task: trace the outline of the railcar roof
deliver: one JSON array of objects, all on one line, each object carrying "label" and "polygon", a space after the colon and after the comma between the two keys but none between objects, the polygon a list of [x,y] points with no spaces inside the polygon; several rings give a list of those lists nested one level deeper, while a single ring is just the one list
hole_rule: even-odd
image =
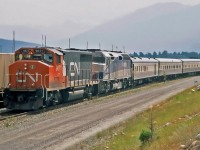
[{"label": "railcar roof", "polygon": [[146,63],[151,62],[157,62],[159,61],[153,58],[149,58],[139,57],[133,57],[135,58],[131,58],[133,62],[141,62],[145,63],[148,62]]},{"label": "railcar roof", "polygon": [[114,55],[112,56],[117,57],[122,56],[121,53],[112,52],[108,52],[108,53]]},{"label": "railcar roof", "polygon": [[89,54],[93,54],[91,53],[93,52],[79,49],[61,49],[60,51],[65,52],[63,53],[69,52],[70,53],[71,52],[76,53]]},{"label": "railcar roof", "polygon": [[178,62],[176,63],[181,62],[183,62],[179,59],[175,59],[167,58],[154,58],[160,62]]},{"label": "railcar roof", "polygon": [[57,49],[51,48],[46,48],[48,49],[55,53],[59,55],[63,55],[64,54]]},{"label": "railcar roof", "polygon": [[105,57],[117,57],[122,56],[121,53],[118,53],[110,51],[99,51],[102,52],[102,55],[103,53]]},{"label": "railcar roof", "polygon": [[59,55],[63,55],[63,53],[59,51],[62,49],[51,47],[23,47],[21,48],[15,51],[17,51],[25,49],[35,49],[33,50],[37,49],[41,49],[46,50],[44,49],[49,50]]},{"label": "railcar roof", "polygon": [[200,62],[200,59],[179,59],[182,60],[184,62]]},{"label": "railcar roof", "polygon": [[14,53],[0,53],[0,55],[14,55]]}]

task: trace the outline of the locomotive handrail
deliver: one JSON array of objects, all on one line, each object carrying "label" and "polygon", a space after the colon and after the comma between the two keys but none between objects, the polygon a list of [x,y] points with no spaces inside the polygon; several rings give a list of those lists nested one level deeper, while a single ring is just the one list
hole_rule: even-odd
[{"label": "locomotive handrail", "polygon": [[[46,77],[50,75],[49,74],[45,74],[44,79],[44,87],[47,88],[46,83]],[[46,89],[46,91],[46,98],[47,100],[47,95],[48,93]],[[44,98],[44,97],[43,96],[43,98]]]},{"label": "locomotive handrail", "polygon": [[45,74],[44,79],[44,87],[47,88],[46,83],[46,77],[50,75],[49,74]]},{"label": "locomotive handrail", "polygon": [[42,91],[43,95],[42,98],[44,98],[44,88],[42,80],[43,81],[42,75],[43,76],[42,74],[37,74],[41,76],[41,83],[42,89],[43,93]]}]

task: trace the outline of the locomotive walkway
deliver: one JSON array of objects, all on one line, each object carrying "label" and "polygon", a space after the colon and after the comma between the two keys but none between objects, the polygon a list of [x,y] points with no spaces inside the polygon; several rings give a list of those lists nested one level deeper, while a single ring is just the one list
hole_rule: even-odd
[{"label": "locomotive walkway", "polygon": [[15,122],[15,126],[0,129],[0,150],[17,149],[66,149],[71,147],[76,143],[81,141],[115,124],[131,117],[154,104],[158,103],[190,87],[194,86],[197,80],[200,84],[200,77],[191,77],[170,82],[158,84],[157,86],[151,86],[144,88],[132,90],[127,94],[123,94],[120,96],[111,96],[105,100],[88,101],[72,106],[66,108],[62,108],[63,110],[59,112],[53,113],[47,117],[43,114],[27,116],[27,119],[22,122],[18,121]]}]

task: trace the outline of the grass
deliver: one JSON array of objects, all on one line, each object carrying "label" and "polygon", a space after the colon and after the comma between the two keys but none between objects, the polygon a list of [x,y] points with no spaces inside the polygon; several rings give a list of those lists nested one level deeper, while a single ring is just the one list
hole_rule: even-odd
[{"label": "grass", "polygon": [[192,92],[192,89],[189,89],[155,106],[151,109],[149,109],[126,121],[96,135],[96,137],[100,142],[95,146],[90,149],[99,150],[105,149],[114,150],[134,150],[141,149],[141,142],[139,141],[139,137],[142,130],[149,130],[150,124],[151,119],[150,114],[152,114],[152,118],[154,129],[154,133],[153,140],[142,149],[155,150],[167,150],[171,149],[175,150],[179,148],[181,144],[185,144],[191,139],[195,137],[200,131],[200,91]]}]

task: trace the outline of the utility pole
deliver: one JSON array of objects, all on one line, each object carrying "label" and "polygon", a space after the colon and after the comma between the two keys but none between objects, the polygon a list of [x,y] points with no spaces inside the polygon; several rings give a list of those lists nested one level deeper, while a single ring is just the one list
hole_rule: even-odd
[{"label": "utility pole", "polygon": [[43,33],[42,35],[42,48],[43,46]]},{"label": "utility pole", "polygon": [[15,31],[13,29],[13,47],[12,51],[14,54],[15,50]]},{"label": "utility pole", "polygon": [[125,52],[125,46],[123,46],[124,54]]},{"label": "utility pole", "polygon": [[70,39],[69,37],[69,40],[69,50],[71,46],[70,45],[71,44],[70,41],[71,43]]},{"label": "utility pole", "polygon": [[99,49],[101,49],[101,43],[99,43]]},{"label": "utility pole", "polygon": [[88,49],[88,40],[87,42],[86,49]]},{"label": "utility pole", "polygon": [[45,48],[46,46],[46,34],[45,36]]}]

